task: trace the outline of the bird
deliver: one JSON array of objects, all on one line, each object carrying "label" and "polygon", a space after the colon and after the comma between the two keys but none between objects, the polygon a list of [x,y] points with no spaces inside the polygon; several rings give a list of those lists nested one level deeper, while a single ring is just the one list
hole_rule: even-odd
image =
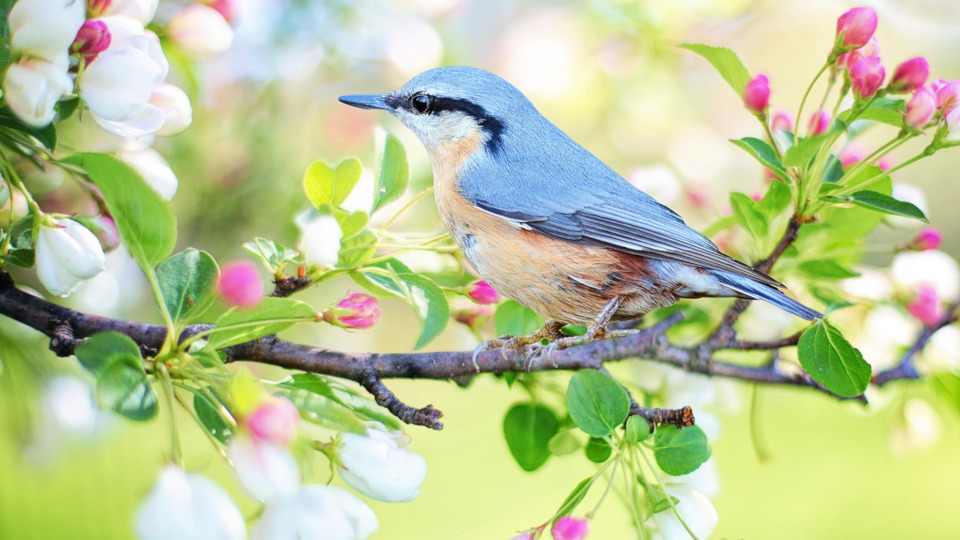
[{"label": "bird", "polygon": [[[606,329],[610,321],[633,320],[685,298],[730,297],[763,300],[808,321],[819,319],[823,315],[785,294],[783,283],[721,252],[713,242],[686,224],[682,217],[630,183],[543,116],[524,94],[503,78],[485,70],[466,66],[445,66],[424,71],[392,93],[343,95],[338,101],[357,108],[386,110],[413,132],[424,145],[432,163],[436,206],[444,225],[476,273],[501,294],[533,310],[547,320],[541,329],[529,335],[488,341],[486,345],[517,348],[546,339],[566,347],[591,340],[627,336],[631,330]],[[588,327],[582,336],[564,336],[560,328],[571,323]]]}]

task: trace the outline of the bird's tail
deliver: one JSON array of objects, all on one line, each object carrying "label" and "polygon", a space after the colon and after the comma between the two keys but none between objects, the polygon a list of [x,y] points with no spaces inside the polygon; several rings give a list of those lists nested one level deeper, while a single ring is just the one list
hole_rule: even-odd
[{"label": "bird's tail", "polygon": [[771,286],[763,284],[746,277],[723,271],[714,270],[713,273],[723,285],[748,298],[763,300],[801,318],[812,321],[823,317],[823,315],[788,296],[780,290]]}]

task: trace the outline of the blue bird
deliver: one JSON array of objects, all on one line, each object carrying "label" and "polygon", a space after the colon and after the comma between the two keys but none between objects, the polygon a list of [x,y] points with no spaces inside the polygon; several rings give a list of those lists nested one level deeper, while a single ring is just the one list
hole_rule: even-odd
[{"label": "blue bird", "polygon": [[[415,133],[427,149],[433,165],[436,204],[443,223],[478,275],[502,293],[549,319],[543,329],[508,346],[523,346],[545,337],[567,346],[593,339],[616,337],[626,333],[604,330],[609,321],[636,318],[684,298],[731,297],[764,300],[808,321],[823,315],[786,295],[782,283],[720,252],[714,243],[687,225],[679,215],[635,187],[546,119],[521,92],[502,78],[481,69],[459,66],[435,68],[417,76],[389,95],[343,95],[339,101],[355,107],[387,110]],[[570,323],[588,325],[588,333],[578,338],[560,338],[559,327]]]}]

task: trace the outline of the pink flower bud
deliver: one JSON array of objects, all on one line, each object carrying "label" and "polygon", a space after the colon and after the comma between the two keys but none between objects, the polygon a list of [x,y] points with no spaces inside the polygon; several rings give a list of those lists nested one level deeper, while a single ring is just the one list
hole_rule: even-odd
[{"label": "pink flower bud", "polygon": [[885,70],[880,63],[880,58],[875,56],[874,57],[862,58],[855,63],[850,69],[851,86],[857,99],[868,99],[874,96],[879,88],[880,88],[885,77]]},{"label": "pink flower bud", "polygon": [[907,305],[908,312],[925,325],[932,325],[938,323],[945,315],[945,311],[935,288],[927,283],[920,286],[917,296]]},{"label": "pink flower bud", "polygon": [[553,525],[551,532],[555,540],[581,540],[586,537],[588,530],[588,520],[575,518],[568,515],[560,517]]},{"label": "pink flower bud", "polygon": [[209,2],[209,6],[219,12],[228,23],[233,23],[236,17],[237,11],[238,11],[237,0],[216,0]]},{"label": "pink flower bud", "polygon": [[889,86],[891,91],[910,92],[922,86],[926,82],[929,77],[929,65],[927,60],[922,57],[915,57],[900,64],[895,71]]},{"label": "pink flower bud", "polygon": [[222,269],[220,278],[217,287],[220,294],[224,301],[230,305],[243,308],[256,306],[261,302],[264,296],[264,286],[256,266],[252,263],[245,261],[238,261],[227,265]]},{"label": "pink flower bud", "polygon": [[489,283],[484,280],[479,280],[472,283],[469,287],[468,295],[471,299],[480,304],[492,304],[497,303],[500,299],[500,295]]},{"label": "pink flower bud", "polygon": [[843,34],[841,46],[845,49],[856,49],[862,47],[867,44],[876,31],[878,21],[876,13],[871,7],[856,7],[846,12],[839,17],[837,21],[836,32],[838,38]]},{"label": "pink flower bud", "polygon": [[936,98],[932,89],[926,86],[921,86],[915,92],[912,98],[907,104],[904,119],[906,124],[913,128],[919,128],[925,126],[932,118],[936,109]]},{"label": "pink flower bud", "polygon": [[940,78],[935,80],[930,83],[930,87],[934,94],[936,95],[941,88],[950,82],[945,79]]},{"label": "pink flower bud", "polygon": [[86,63],[88,64],[94,60],[99,54],[108,48],[111,42],[111,35],[106,24],[100,20],[86,20],[79,30],[71,47],[71,50],[83,56]]},{"label": "pink flower bud", "polygon": [[487,306],[476,306],[471,309],[458,311],[454,315],[455,320],[471,328],[486,321],[489,317],[493,315],[493,309]]},{"label": "pink flower bud", "polygon": [[910,241],[908,248],[919,251],[923,251],[937,249],[941,243],[941,234],[939,230],[935,228],[929,227],[921,230],[914,239]]},{"label": "pink flower bud", "polygon": [[746,107],[755,113],[760,114],[764,113],[768,107],[769,103],[770,90],[768,78],[764,74],[759,74],[753,78],[746,84],[743,97]]},{"label": "pink flower bud", "polygon": [[92,231],[100,242],[105,252],[109,252],[119,247],[121,241],[117,227],[112,217],[108,215],[99,215],[83,222],[85,226]]},{"label": "pink flower bud", "polygon": [[283,446],[288,446],[295,438],[300,420],[300,414],[295,405],[288,398],[277,396],[271,396],[262,402],[247,418],[247,424],[256,439],[268,441]]},{"label": "pink flower bud", "polygon": [[936,105],[941,114],[945,117],[960,105],[960,81],[944,81],[940,80],[941,83],[938,89],[936,89]]},{"label": "pink flower bud", "polygon": [[772,132],[783,131],[791,131],[793,128],[793,121],[789,114],[783,111],[777,111],[772,117],[770,123],[770,128]]},{"label": "pink flower bud", "polygon": [[829,128],[831,121],[830,114],[822,110],[813,114],[810,118],[807,126],[810,136],[814,136],[822,134]]},{"label": "pink flower bud", "polygon": [[838,156],[838,160],[843,168],[846,169],[862,161],[866,156],[866,154],[861,147],[854,143],[845,147]]},{"label": "pink flower bud", "polygon": [[381,309],[378,300],[374,297],[361,293],[354,293],[349,295],[336,304],[336,308],[347,311],[348,313],[336,316],[336,320],[339,325],[349,328],[364,329],[374,326],[379,320],[381,316]]}]

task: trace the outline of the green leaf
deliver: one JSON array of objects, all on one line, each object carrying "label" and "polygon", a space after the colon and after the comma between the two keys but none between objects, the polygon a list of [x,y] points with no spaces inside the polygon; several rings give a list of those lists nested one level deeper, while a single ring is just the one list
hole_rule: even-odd
[{"label": "green leaf", "polygon": [[855,397],[863,393],[869,382],[871,374],[871,367],[863,358],[860,352],[849,343],[838,330],[825,320],[820,320],[804,332],[799,341],[797,350],[800,363],[804,370],[816,381],[832,392],[843,397]]},{"label": "green leaf", "polygon": [[528,308],[511,300],[506,300],[499,305],[494,315],[494,322],[495,330],[497,335],[512,335],[517,336],[529,334],[540,328],[544,323],[544,319]]},{"label": "green leaf", "polygon": [[158,402],[157,395],[148,380],[139,357],[135,358],[125,356],[104,367],[98,375],[96,391],[99,402],[125,417],[135,421],[146,421],[156,416],[158,409]]},{"label": "green leaf", "polygon": [[397,274],[397,278],[403,289],[404,296],[413,308],[423,326],[421,334],[415,344],[413,349],[420,349],[440,334],[445,327],[449,319],[449,305],[441,289],[429,278],[416,274]]},{"label": "green leaf", "polygon": [[731,214],[718,219],[701,231],[701,233],[708,238],[711,238],[718,233],[737,224],[738,222],[737,218]]},{"label": "green leaf", "polygon": [[283,380],[280,384],[287,387],[300,389],[319,394],[332,399],[337,399],[331,386],[323,377],[310,373],[300,373]]},{"label": "green leaf", "polygon": [[784,182],[772,181],[767,192],[759,203],[758,210],[770,220],[781,214],[789,205],[792,199],[792,194],[790,189]]},{"label": "green leaf", "polygon": [[283,245],[275,241],[258,237],[252,242],[247,242],[243,244],[244,249],[268,263],[272,268],[281,269],[288,263],[295,263],[299,261],[299,252],[293,249],[287,248]]},{"label": "green leaf", "polygon": [[960,376],[949,372],[941,372],[939,373],[932,373],[929,377],[937,395],[947,403],[956,413],[960,413]]},{"label": "green leaf", "polygon": [[750,75],[736,54],[728,48],[711,46],[703,44],[696,44],[686,43],[679,46],[700,55],[712,65],[737,94],[742,99],[746,84],[750,79]]},{"label": "green leaf", "polygon": [[738,221],[754,238],[759,239],[765,238],[768,232],[768,219],[757,209],[757,203],[747,195],[740,193],[734,192],[730,194],[730,201],[732,209]]},{"label": "green leaf", "polygon": [[367,228],[360,232],[360,233],[341,241],[338,260],[338,267],[343,268],[356,268],[360,266],[369,259],[375,253],[377,240],[377,234]]},{"label": "green leaf", "polygon": [[390,259],[367,266],[367,268],[377,268],[388,271],[386,275],[377,272],[373,272],[362,269],[358,272],[350,272],[351,278],[360,285],[375,295],[381,295],[386,294],[400,298],[404,298],[403,290],[399,286],[393,276],[395,274],[413,274],[412,270],[397,259]]},{"label": "green leaf", "polygon": [[911,203],[898,200],[892,197],[875,191],[863,190],[851,194],[846,196],[836,196],[826,195],[823,199],[833,202],[850,202],[864,208],[887,214],[911,218],[927,222],[928,220],[922,211],[918,207]]},{"label": "green leaf", "polygon": [[822,259],[818,260],[811,260],[805,261],[799,264],[797,269],[803,274],[815,279],[830,279],[830,280],[851,278],[859,276],[858,273],[835,261],[830,259]]},{"label": "green leaf", "polygon": [[[32,216],[27,215],[15,222],[13,226],[6,234],[10,234],[10,251],[5,255],[0,255],[0,259],[5,263],[26,268],[32,267],[35,263],[35,253],[33,239],[33,220]],[[4,231],[0,231],[0,238],[4,238]]]},{"label": "green leaf", "polygon": [[[856,120],[874,121],[900,128],[903,124],[903,116],[906,109],[904,100],[895,98],[879,98],[870,102],[869,106],[857,116]],[[850,109],[837,116],[843,122],[849,124],[851,115],[853,111]]]},{"label": "green leaf", "polygon": [[555,434],[548,443],[548,448],[551,454],[559,456],[571,454],[582,446],[573,429],[566,429]]},{"label": "green leaf", "polygon": [[131,358],[136,361],[140,361],[141,355],[138,345],[129,337],[118,332],[110,331],[95,334],[86,339],[77,348],[75,353],[82,366],[96,376],[111,364],[121,361],[126,358]]},{"label": "green leaf", "polygon": [[654,437],[654,456],[659,467],[668,474],[675,476],[687,474],[692,472],[709,459],[711,452],[705,435],[699,427],[693,426],[680,429],[671,425],[665,425],[657,428]]},{"label": "green leaf", "polygon": [[199,392],[195,393],[193,402],[194,410],[203,428],[222,443],[226,443],[233,434],[233,427],[225,421],[218,411],[218,406],[213,404],[207,396]]},{"label": "green leaf", "polygon": [[234,308],[223,314],[216,322],[216,327],[224,329],[217,331],[210,335],[208,342],[214,348],[219,349],[254,340],[264,336],[276,333],[285,329],[304,319],[316,317],[316,311],[308,304],[288,298],[266,297],[261,304],[252,309],[242,308]]},{"label": "green leaf", "polygon": [[810,137],[803,139],[796,145],[787,150],[784,156],[783,163],[785,167],[806,167],[822,147],[827,139],[827,135],[817,135],[819,136]]},{"label": "green leaf", "polygon": [[638,443],[648,439],[652,434],[650,424],[643,418],[634,414],[628,418],[626,425],[626,440],[631,443]]},{"label": "green leaf", "polygon": [[567,405],[573,421],[586,433],[595,437],[603,437],[612,433],[614,429],[625,421],[629,412],[629,400],[621,385],[605,374],[596,370],[587,369],[578,371],[571,379],[567,392]]},{"label": "green leaf", "polygon": [[333,215],[340,226],[344,238],[350,238],[362,232],[369,220],[369,216],[366,212],[360,211],[349,212],[338,209],[333,209]]},{"label": "green leaf", "polygon": [[587,328],[585,325],[569,324],[564,326],[560,330],[562,334],[569,336],[580,336],[586,334]]},{"label": "green leaf", "polygon": [[782,164],[773,147],[769,145],[766,141],[753,137],[747,137],[737,140],[731,140],[732,143],[746,151],[765,167],[774,172],[777,176],[785,181],[789,178],[783,164]]},{"label": "green leaf", "polygon": [[595,463],[603,463],[612,455],[612,448],[605,438],[590,437],[584,450],[587,459]]},{"label": "green leaf", "polygon": [[214,288],[219,275],[219,269],[215,260],[206,252],[190,248],[166,259],[158,265],[156,272],[166,309],[176,324],[200,315],[214,303]]},{"label": "green leaf", "polygon": [[335,207],[340,206],[350,194],[361,177],[362,169],[361,163],[355,156],[344,159],[334,167],[321,160],[316,161],[309,165],[304,177],[304,187],[309,200],[317,207],[328,205]]},{"label": "green leaf", "polygon": [[397,418],[372,401],[332,384],[321,376],[309,373],[295,374],[279,383],[282,386],[293,389],[299,389],[314,393],[333,400],[351,410],[354,414],[359,416],[363,419],[378,421],[389,429],[400,430],[403,426]]},{"label": "green leaf", "polygon": [[588,493],[594,481],[594,477],[589,477],[579,482],[576,486],[565,499],[558,509],[556,514],[558,518],[566,515],[570,515],[584,499]]},{"label": "green leaf", "polygon": [[79,96],[77,96],[72,98],[64,99],[58,102],[55,107],[57,111],[59,121],[61,122],[72,116],[79,106],[80,100]]},{"label": "green leaf", "polygon": [[7,106],[0,108],[0,126],[26,134],[40,142],[46,149],[52,151],[56,149],[57,143],[57,132],[54,122],[39,128],[30,126],[22,122]]},{"label": "green leaf", "polygon": [[405,150],[401,142],[393,134],[387,133],[384,143],[380,165],[380,170],[376,180],[374,191],[374,199],[370,214],[374,213],[383,206],[399,198],[405,191],[409,181],[409,166]]},{"label": "green leaf", "polygon": [[518,403],[510,408],[504,418],[503,425],[504,434],[507,445],[512,455],[522,469],[529,472],[537,469],[543,465],[550,456],[549,443],[552,437],[558,433],[560,423],[554,412],[544,404],[532,403]]},{"label": "green leaf", "polygon": [[298,409],[304,419],[322,427],[339,431],[347,431],[355,433],[365,433],[365,427],[360,419],[349,409],[334,399],[312,392],[282,385],[278,387],[291,401]]},{"label": "green leaf", "polygon": [[171,253],[176,241],[176,221],[168,203],[153,190],[134,169],[114,157],[95,153],[80,153],[67,157],[62,161],[83,168],[103,195],[107,208],[114,220],[122,240],[132,256],[144,267],[152,267]]}]

